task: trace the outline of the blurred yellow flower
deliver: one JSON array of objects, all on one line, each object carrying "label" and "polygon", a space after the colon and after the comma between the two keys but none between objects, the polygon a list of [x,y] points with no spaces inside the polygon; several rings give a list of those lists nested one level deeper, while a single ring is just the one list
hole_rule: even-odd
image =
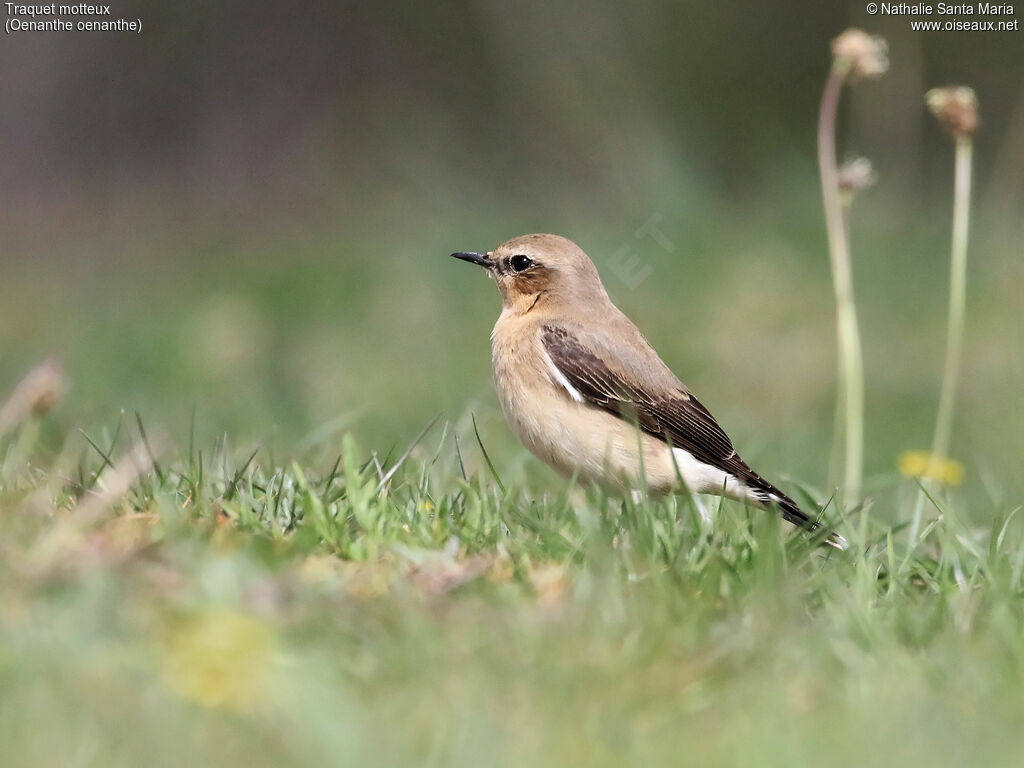
[{"label": "blurred yellow flower", "polygon": [[902,475],[908,477],[916,477],[935,480],[944,485],[953,486],[962,484],[964,473],[963,465],[954,460],[935,455],[926,451],[906,451],[899,456],[899,470]]},{"label": "blurred yellow flower", "polygon": [[206,707],[244,713],[256,711],[268,693],[269,669],[276,644],[276,634],[270,625],[253,617],[226,610],[211,610],[191,615],[172,624],[162,640],[161,674],[168,687],[184,698]]}]

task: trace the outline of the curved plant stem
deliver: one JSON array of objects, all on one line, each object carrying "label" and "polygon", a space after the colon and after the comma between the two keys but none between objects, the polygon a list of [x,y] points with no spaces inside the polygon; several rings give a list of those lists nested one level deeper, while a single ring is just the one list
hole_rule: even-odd
[{"label": "curved plant stem", "polygon": [[859,500],[863,457],[863,423],[864,399],[863,360],[854,299],[849,251],[839,188],[835,146],[835,125],[839,99],[848,67],[838,60],[833,65],[825,84],[819,116],[818,135],[818,155],[837,313],[838,375],[841,391],[836,405],[845,409],[845,446],[844,495],[847,505]]},{"label": "curved plant stem", "polygon": [[957,138],[955,157],[954,198],[950,277],[950,291],[946,356],[936,426],[932,448],[933,460],[939,461],[948,456],[962,354],[966,299],[967,250],[972,162],[972,141],[970,137]]}]

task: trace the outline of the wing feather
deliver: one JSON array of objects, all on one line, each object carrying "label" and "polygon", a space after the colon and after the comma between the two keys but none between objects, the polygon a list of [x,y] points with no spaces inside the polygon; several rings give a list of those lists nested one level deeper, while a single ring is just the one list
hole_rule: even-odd
[{"label": "wing feather", "polygon": [[[612,357],[609,349],[602,349],[602,357],[583,344],[570,330],[556,325],[544,325],[540,339],[551,361],[586,402],[635,423],[643,430],[672,446],[686,450],[698,460],[731,474],[751,489],[762,502],[776,504],[785,519],[814,532],[820,526],[802,511],[796,503],[751,468],[738,454],[729,438],[705,406],[675,378],[659,359],[659,383],[674,382],[674,386],[658,390],[644,385],[642,375],[629,375],[630,367],[623,360]],[[826,542],[841,549],[845,548],[845,539],[829,531]]]},{"label": "wing feather", "polygon": [[778,494],[782,498],[787,498],[748,466],[736,451],[730,439],[704,405],[681,385],[673,391],[655,393],[611,368],[607,362],[586,347],[570,332],[563,327],[548,325],[542,329],[542,342],[553,363],[587,402],[638,424],[641,429],[675,447],[683,448],[700,461],[727,472],[754,489]]}]

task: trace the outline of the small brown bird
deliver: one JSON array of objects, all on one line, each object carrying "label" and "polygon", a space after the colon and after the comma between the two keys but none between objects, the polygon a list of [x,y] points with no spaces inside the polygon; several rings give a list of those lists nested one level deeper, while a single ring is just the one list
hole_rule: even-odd
[{"label": "small brown bird", "polygon": [[[579,477],[619,491],[643,488],[660,495],[680,489],[680,480],[690,492],[722,495],[762,508],[775,504],[785,520],[812,531],[819,527],[796,503],[744,463],[715,419],[660,358],[634,324],[611,301],[590,258],[575,243],[554,234],[532,234],[511,239],[488,253],[458,252],[451,256],[483,267],[496,282],[503,298],[503,308],[492,333],[492,357],[498,394],[508,422],[527,448],[562,475]],[[846,541],[831,532],[825,541],[843,549]]]}]

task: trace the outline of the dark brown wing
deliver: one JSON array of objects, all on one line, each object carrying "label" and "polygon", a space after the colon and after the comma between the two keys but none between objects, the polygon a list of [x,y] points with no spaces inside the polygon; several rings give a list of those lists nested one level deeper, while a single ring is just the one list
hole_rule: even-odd
[{"label": "dark brown wing", "polygon": [[691,394],[681,389],[674,392],[655,394],[645,390],[642,384],[632,381],[612,370],[606,362],[580,343],[576,337],[563,328],[549,325],[542,329],[542,342],[553,363],[585,400],[601,408],[638,423],[643,430],[691,453],[699,460],[735,474],[740,474],[751,471],[738,457],[729,438],[702,404]]},{"label": "dark brown wing", "polygon": [[614,371],[607,362],[583,345],[571,332],[560,326],[547,325],[542,328],[542,342],[553,363],[586,402],[634,422],[644,431],[690,453],[698,460],[731,474],[753,490],[764,501],[778,504],[785,518],[799,525],[814,527],[813,523],[794,502],[748,466],[736,452],[729,438],[705,407],[681,385],[676,391],[654,393],[645,389],[642,384]]}]

